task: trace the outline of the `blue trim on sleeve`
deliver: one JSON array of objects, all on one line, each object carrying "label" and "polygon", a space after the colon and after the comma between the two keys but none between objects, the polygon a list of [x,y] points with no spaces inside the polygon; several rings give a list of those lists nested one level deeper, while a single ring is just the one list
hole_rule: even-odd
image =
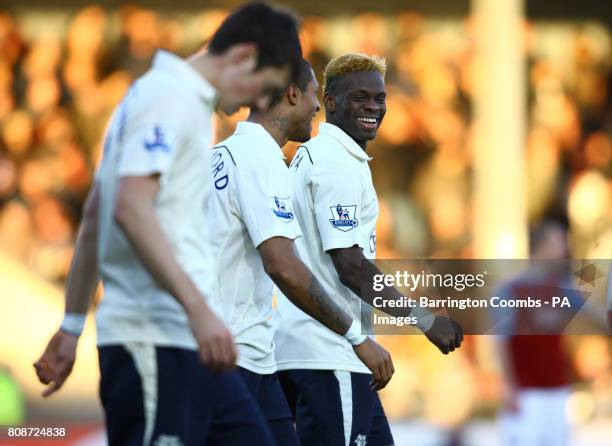
[{"label": "blue trim on sleeve", "polygon": [[229,155],[235,167],[237,165],[233,156],[229,149],[226,145],[217,145],[219,146],[214,146],[213,149],[225,149]]}]

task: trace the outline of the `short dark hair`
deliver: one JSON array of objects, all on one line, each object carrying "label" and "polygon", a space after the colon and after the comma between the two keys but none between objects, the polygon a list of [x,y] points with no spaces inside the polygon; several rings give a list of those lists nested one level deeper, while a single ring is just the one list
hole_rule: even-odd
[{"label": "short dark hair", "polygon": [[268,66],[279,67],[289,65],[295,79],[298,64],[302,54],[298,33],[298,25],[294,16],[288,12],[274,8],[263,3],[256,2],[244,5],[230,14],[222,23],[212,37],[208,45],[209,51],[214,54],[222,54],[235,44],[246,43],[254,43],[258,49],[258,69]]},{"label": "short dark hair", "polygon": [[313,75],[312,67],[309,62],[304,59],[305,58],[300,58],[297,66],[295,80],[293,83],[303,92],[306,91],[308,85],[312,79]]},{"label": "short dark hair", "polygon": [[[306,91],[307,87],[313,76],[312,68],[309,62],[302,57],[301,56],[298,62],[294,71],[294,80],[290,83],[297,86],[302,92]],[[287,90],[283,91],[279,91],[278,94],[271,98],[268,108],[271,108],[280,103]]]}]

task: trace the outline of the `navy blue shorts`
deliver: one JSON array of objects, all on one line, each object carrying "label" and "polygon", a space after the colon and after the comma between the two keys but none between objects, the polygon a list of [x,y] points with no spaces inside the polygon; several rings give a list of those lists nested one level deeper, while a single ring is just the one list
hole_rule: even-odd
[{"label": "navy blue shorts", "polygon": [[296,428],[300,442],[305,446],[392,446],[394,442],[386,416],[377,393],[370,389],[369,384],[371,378],[370,374],[325,370],[290,370],[277,373],[295,419]]},{"label": "navy blue shorts", "polygon": [[294,427],[293,416],[290,410],[276,373],[270,374],[258,374],[240,367],[239,372],[245,383],[258,403],[261,410],[276,441],[277,445],[282,446],[299,446],[299,441]]},{"label": "navy blue shorts", "polygon": [[122,345],[104,346],[98,348],[101,372],[100,394],[105,414],[109,446],[138,446],[153,444],[196,446],[265,446],[276,445],[271,432],[254,398],[237,371],[217,373],[201,365],[196,351],[169,347],[159,347],[144,343],[132,343]]}]

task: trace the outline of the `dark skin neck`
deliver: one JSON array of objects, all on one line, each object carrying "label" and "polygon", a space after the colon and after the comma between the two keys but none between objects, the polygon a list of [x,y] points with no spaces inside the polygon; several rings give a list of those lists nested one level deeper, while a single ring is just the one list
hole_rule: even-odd
[{"label": "dark skin neck", "polygon": [[260,113],[252,110],[247,119],[247,121],[262,125],[266,131],[270,134],[280,147],[282,147],[288,142],[289,120],[287,117],[281,117],[268,113]]},{"label": "dark skin neck", "polygon": [[[348,132],[342,127],[342,123],[340,122],[335,121],[334,116],[334,114],[332,114],[328,111],[327,110],[325,114],[326,116],[326,122],[330,124],[332,124],[338,127],[344,131],[348,134]],[[363,151],[367,153],[367,140],[358,141],[349,134],[354,141],[363,149]]]}]

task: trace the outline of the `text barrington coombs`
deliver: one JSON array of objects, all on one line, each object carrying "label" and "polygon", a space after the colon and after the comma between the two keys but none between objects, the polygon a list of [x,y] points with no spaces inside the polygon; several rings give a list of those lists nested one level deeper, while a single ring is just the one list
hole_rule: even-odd
[{"label": "text barrington coombs", "polygon": [[413,273],[406,271],[396,271],[395,274],[377,274],[373,276],[373,282],[372,287],[374,291],[381,291],[386,287],[408,287],[410,291],[414,291],[418,288],[429,288],[434,287],[443,288],[453,288],[457,291],[461,291],[471,287],[483,287],[485,283],[484,279],[487,274],[486,270],[479,274],[454,274],[426,273],[422,271],[418,273]]},{"label": "text barrington coombs", "polygon": [[470,308],[541,308],[545,304],[554,307],[572,307],[567,296],[555,296],[548,298],[535,297],[529,296],[519,299],[507,297],[494,296],[488,299],[481,299],[467,298],[454,299],[450,297],[442,298],[431,298],[426,296],[422,296],[414,298],[402,296],[396,299],[386,299],[380,296],[373,298],[372,305],[376,308],[453,308],[464,310]]}]

